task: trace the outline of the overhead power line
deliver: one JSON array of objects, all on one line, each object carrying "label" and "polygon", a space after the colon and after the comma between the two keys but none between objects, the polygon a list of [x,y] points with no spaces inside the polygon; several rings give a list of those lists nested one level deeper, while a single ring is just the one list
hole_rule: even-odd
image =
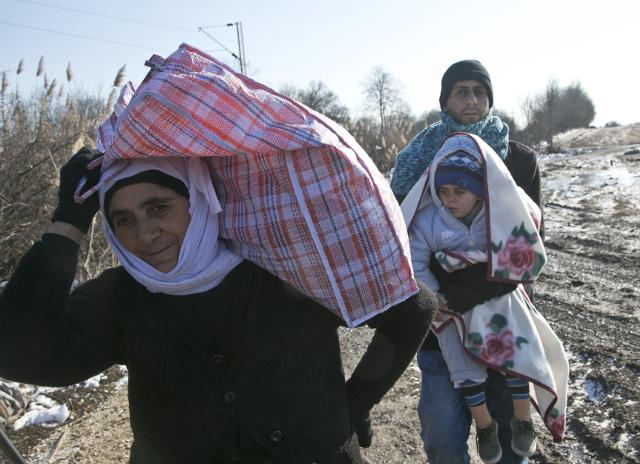
[{"label": "overhead power line", "polygon": [[206,28],[222,27],[224,26],[199,26],[198,31],[203,33],[214,41],[221,46],[236,59],[239,61],[240,71],[242,74],[246,74],[246,67],[244,47],[244,40],[241,22],[226,23],[224,27],[235,26],[238,44],[238,54],[234,53],[212,35],[204,30]]},{"label": "overhead power line", "polygon": [[178,30],[186,32],[195,32],[194,30],[170,25],[138,20],[111,15],[108,15],[84,10],[59,6],[31,0],[18,0],[19,2],[43,6],[49,8],[73,12],[92,16],[127,22],[143,25],[154,26]]},{"label": "overhead power line", "polygon": [[239,57],[233,52],[229,49],[212,35],[209,33],[205,31],[203,27],[198,27],[198,30],[206,35],[214,41],[219,45],[226,51],[230,53],[234,58],[239,59]]},{"label": "overhead power line", "polygon": [[149,50],[155,50],[155,49],[147,47],[140,45],[122,42],[115,41],[104,39],[78,34],[60,31],[21,24],[0,20],[0,24],[6,24],[12,26],[28,29],[44,32],[79,38],[112,44],[130,47],[135,48],[139,48]]}]

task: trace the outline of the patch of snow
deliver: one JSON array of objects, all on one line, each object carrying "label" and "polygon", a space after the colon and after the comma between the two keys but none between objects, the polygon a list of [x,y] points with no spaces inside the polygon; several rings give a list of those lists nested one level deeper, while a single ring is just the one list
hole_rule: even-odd
[{"label": "patch of snow", "polygon": [[69,416],[69,411],[66,405],[60,405],[44,409],[34,409],[27,412],[21,417],[14,422],[13,427],[15,431],[19,430],[24,427],[32,425],[39,425],[48,423],[63,424]]},{"label": "patch of snow", "polygon": [[538,158],[541,161],[552,161],[565,159],[574,156],[578,154],[578,151],[571,149],[566,152],[562,153],[558,153],[540,154]]},{"label": "patch of snow", "polygon": [[82,383],[83,386],[87,388],[95,388],[99,387],[100,383],[100,382],[104,376],[102,373],[100,373],[86,380]]},{"label": "patch of snow", "polygon": [[122,377],[117,380],[116,383],[116,388],[122,388],[127,386],[128,384],[128,370],[126,366],[124,365],[119,365],[118,367]]},{"label": "patch of snow", "polygon": [[603,402],[607,395],[606,391],[604,387],[600,381],[591,379],[584,379],[584,388],[586,392],[588,399],[594,403],[599,404]]},{"label": "patch of snow", "polygon": [[[42,424],[55,425],[62,424],[68,417],[69,411],[66,405],[60,405],[55,399],[55,392],[62,390],[57,387],[45,387],[8,381],[0,379],[0,396],[0,400],[12,406],[11,410],[16,410],[20,416],[12,425],[15,430],[32,425]],[[98,388],[105,377],[104,372],[76,385],[86,388]],[[128,385],[128,372],[126,366],[122,365],[118,369],[122,375],[115,383],[117,389]],[[5,399],[1,398],[3,394]]]},{"label": "patch of snow", "polygon": [[579,449],[573,448],[567,448],[567,450],[570,456],[569,461],[571,463],[585,463],[585,456],[583,451]]},{"label": "patch of snow", "polygon": [[53,399],[47,396],[42,394],[38,394],[35,398],[34,401],[43,408],[51,408],[59,405],[60,404]]},{"label": "patch of snow", "polygon": [[621,434],[618,441],[618,445],[622,446],[623,447],[630,442],[631,438],[629,434],[625,432]]}]

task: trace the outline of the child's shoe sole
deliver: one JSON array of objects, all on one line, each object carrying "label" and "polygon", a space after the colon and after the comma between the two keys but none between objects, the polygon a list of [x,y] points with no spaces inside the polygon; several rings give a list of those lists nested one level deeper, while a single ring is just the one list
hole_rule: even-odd
[{"label": "child's shoe sole", "polygon": [[537,448],[537,444],[536,441],[533,442],[531,448],[527,451],[519,449],[512,440],[511,443],[511,447],[514,453],[522,457],[530,457],[534,454],[535,454]]},{"label": "child's shoe sole", "polygon": [[481,458],[482,462],[486,464],[497,464],[502,458],[502,450],[499,450],[499,454],[494,458],[489,460],[485,460]]}]

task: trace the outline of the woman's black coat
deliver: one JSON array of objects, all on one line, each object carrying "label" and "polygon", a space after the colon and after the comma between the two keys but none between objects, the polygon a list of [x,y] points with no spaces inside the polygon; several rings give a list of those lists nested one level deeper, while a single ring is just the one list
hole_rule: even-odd
[{"label": "woman's black coat", "polygon": [[68,238],[47,233],[24,257],[0,299],[0,326],[4,328],[0,344],[0,377],[33,384],[59,386],[77,383],[117,363],[128,366],[130,419],[134,440],[131,451],[131,463],[220,463],[224,462],[307,463],[358,463],[360,457],[351,417],[361,421],[401,374],[423,341],[436,301],[424,291],[369,321],[377,330],[365,356],[348,382],[344,379],[337,332],[341,322],[335,315],[247,260],[234,269],[220,285],[205,293],[183,296],[150,293],[120,268],[111,269],[68,293],[74,277],[78,246]]}]

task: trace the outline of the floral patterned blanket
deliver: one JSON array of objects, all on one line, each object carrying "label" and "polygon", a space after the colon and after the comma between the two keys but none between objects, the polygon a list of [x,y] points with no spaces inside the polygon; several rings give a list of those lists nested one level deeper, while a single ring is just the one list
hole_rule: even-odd
[{"label": "floral patterned blanket", "polygon": [[[565,430],[569,365],[562,343],[541,314],[531,303],[522,285],[518,285],[515,291],[488,301],[461,315],[450,311],[442,311],[451,317],[444,322],[434,323],[433,330],[437,333],[449,324],[455,323],[462,343],[470,356],[495,370],[525,379],[533,385],[531,399],[555,441],[561,441]],[[479,262],[488,262],[487,280],[521,284],[535,280],[546,262],[544,247],[538,232],[541,216],[539,208],[514,182],[504,164],[490,147],[476,136],[469,134],[454,134],[444,142],[436,158],[458,150],[470,151],[481,154],[484,164],[486,232],[487,236],[486,251],[480,249],[462,250],[440,250],[434,254],[445,270],[452,272]],[[429,167],[401,204],[405,222],[410,225],[416,212],[431,203],[429,184]]]},{"label": "floral patterned blanket", "polygon": [[455,323],[461,340],[467,352],[480,362],[498,371],[525,379],[532,384],[531,400],[556,442],[562,441],[565,430],[569,365],[562,343],[542,315],[529,300],[522,285],[519,285],[515,291],[484,303],[461,315],[456,313],[446,312],[451,318],[432,330],[439,332],[446,324]]}]

